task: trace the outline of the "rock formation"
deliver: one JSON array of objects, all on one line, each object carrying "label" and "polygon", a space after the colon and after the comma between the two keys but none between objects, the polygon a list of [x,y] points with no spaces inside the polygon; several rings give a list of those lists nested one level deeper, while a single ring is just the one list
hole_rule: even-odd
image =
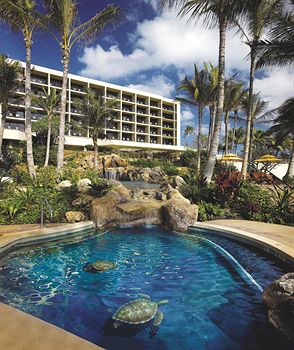
[{"label": "rock formation", "polygon": [[167,185],[159,191],[157,190],[144,190],[131,192],[124,186],[118,183],[119,185],[102,198],[94,199],[91,205],[91,216],[96,227],[100,229],[120,225],[130,224],[134,225],[149,224],[159,224],[172,230],[184,231],[197,220],[198,212],[198,207],[191,204],[189,200],[183,197],[178,191]]},{"label": "rock formation", "polygon": [[294,272],[283,275],[281,278],[280,278],[275,281],[267,288],[265,290],[263,294],[263,301],[268,309],[268,319],[271,324],[279,331],[290,341],[294,344]]}]

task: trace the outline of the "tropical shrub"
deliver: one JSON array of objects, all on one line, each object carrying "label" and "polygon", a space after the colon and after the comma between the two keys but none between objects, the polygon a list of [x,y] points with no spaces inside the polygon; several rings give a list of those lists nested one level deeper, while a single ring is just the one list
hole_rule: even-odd
[{"label": "tropical shrub", "polygon": [[216,192],[215,192],[220,204],[224,207],[229,201],[234,200],[238,197],[240,190],[242,186],[242,182],[241,173],[237,172],[229,173],[231,172],[222,172],[215,176],[215,178]]},{"label": "tropical shrub", "polygon": [[23,185],[31,183],[31,179],[29,174],[27,164],[23,163],[19,163],[21,164],[16,164],[14,168],[9,172],[9,174],[17,184]]},{"label": "tropical shrub", "polygon": [[220,205],[216,204],[208,203],[203,201],[199,201],[201,202],[197,205],[199,206],[198,219],[200,221],[205,221],[214,219],[224,217],[225,213],[225,211]]},{"label": "tropical shrub", "polygon": [[92,184],[90,186],[89,195],[90,195],[96,198],[99,198],[107,194],[112,188],[112,187],[106,180],[97,178],[97,179],[92,180]]},{"label": "tropical shrub", "polygon": [[259,221],[274,222],[273,213],[273,209],[274,203],[270,192],[266,189],[254,184],[245,181],[237,197],[236,201],[232,202],[232,206],[238,211],[243,218],[247,219],[251,219]]}]

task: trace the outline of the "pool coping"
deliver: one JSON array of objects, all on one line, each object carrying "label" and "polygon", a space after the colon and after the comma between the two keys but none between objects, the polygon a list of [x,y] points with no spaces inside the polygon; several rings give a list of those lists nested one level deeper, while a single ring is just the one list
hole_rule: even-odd
[{"label": "pool coping", "polygon": [[262,250],[266,253],[275,257],[281,261],[290,265],[294,268],[294,249],[290,246],[267,237],[243,230],[207,222],[196,222],[193,226],[189,227],[193,230],[193,228],[202,228],[208,230],[213,231],[214,234],[218,234],[230,238],[232,238],[240,242],[248,244]]},{"label": "pool coping", "polygon": [[86,221],[77,223],[65,224],[61,226],[53,227],[36,229],[9,234],[5,235],[6,236],[0,238],[0,258],[1,258],[11,251],[22,247],[38,243],[51,242],[61,240],[66,238],[78,236],[82,230],[94,229],[93,221]]}]

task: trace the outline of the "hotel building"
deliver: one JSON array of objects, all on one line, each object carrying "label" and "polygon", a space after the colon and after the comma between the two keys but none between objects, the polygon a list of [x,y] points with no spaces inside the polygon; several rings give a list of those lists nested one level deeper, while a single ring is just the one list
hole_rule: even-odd
[{"label": "hotel building", "polygon": [[[105,125],[105,138],[98,140],[98,145],[114,145],[129,148],[180,151],[185,149],[180,144],[180,102],[152,94],[75,75],[69,74],[67,92],[66,124],[68,125],[65,138],[65,148],[81,150],[88,145],[93,145],[88,131],[83,132],[73,126],[81,123],[82,114],[75,102],[85,96],[85,89],[89,88],[101,92],[105,99],[117,99],[117,106],[113,111],[115,115],[115,119]],[[18,140],[25,140],[24,128],[25,130],[24,86],[22,86],[9,98],[9,112],[5,124],[4,139],[9,143],[13,143]],[[52,88],[61,91],[62,81],[62,72],[38,66],[32,65],[32,92],[36,95],[43,96],[45,88],[49,93]],[[45,116],[44,111],[32,102],[32,122]],[[22,61],[23,70],[26,66]]]}]

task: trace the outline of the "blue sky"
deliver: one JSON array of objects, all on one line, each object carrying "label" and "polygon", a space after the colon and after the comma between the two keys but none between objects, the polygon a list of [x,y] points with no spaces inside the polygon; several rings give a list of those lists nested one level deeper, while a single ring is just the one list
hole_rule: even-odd
[{"label": "blue sky", "polygon": [[[187,24],[185,19],[179,20],[174,12],[166,11],[160,14],[156,7],[157,0],[113,0],[112,3],[117,4],[125,10],[127,21],[113,32],[105,32],[93,43],[88,47],[77,47],[72,51],[70,69],[71,73],[83,75],[93,78],[159,94],[168,97],[173,97],[177,96],[176,87],[185,74],[192,74],[194,62],[201,67],[204,61],[209,61],[216,65],[218,50],[218,31],[203,29],[200,22]],[[269,108],[275,108],[294,93],[294,69],[287,68],[279,69],[274,69],[258,72],[254,90],[260,92],[263,98],[269,102]],[[247,81],[249,66],[245,58],[248,53],[248,48],[243,42],[243,38],[230,30],[227,41],[227,75],[237,73],[240,79]],[[39,65],[55,69],[62,70],[59,48],[54,40],[47,33],[38,33],[34,39],[34,44],[32,52],[32,62]],[[1,25],[1,51],[14,59],[25,60],[25,50],[19,34],[11,33],[9,29]],[[109,1],[99,0],[79,0],[79,11],[82,22],[107,5]],[[197,128],[196,112],[182,105],[182,130],[188,124]],[[204,121],[204,131],[207,129],[207,117]]]}]

